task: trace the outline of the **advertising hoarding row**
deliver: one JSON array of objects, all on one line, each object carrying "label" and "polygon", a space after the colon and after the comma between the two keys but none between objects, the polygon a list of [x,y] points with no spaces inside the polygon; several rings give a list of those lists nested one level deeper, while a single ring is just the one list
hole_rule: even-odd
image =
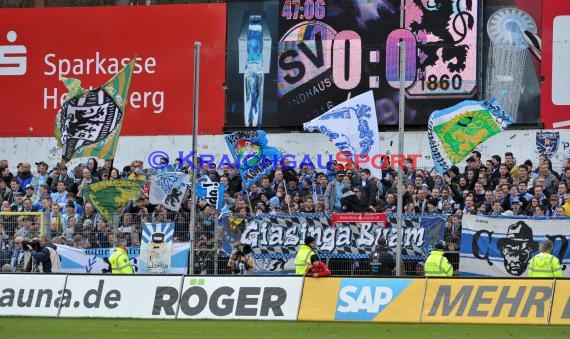
[{"label": "advertising hoarding row", "polygon": [[67,275],[42,275],[8,274],[0,281],[0,316],[87,317],[197,319],[243,319],[321,321],[361,321],[395,323],[452,323],[569,325],[570,321],[570,281],[546,279],[461,279],[357,278],[249,277],[160,276]]}]

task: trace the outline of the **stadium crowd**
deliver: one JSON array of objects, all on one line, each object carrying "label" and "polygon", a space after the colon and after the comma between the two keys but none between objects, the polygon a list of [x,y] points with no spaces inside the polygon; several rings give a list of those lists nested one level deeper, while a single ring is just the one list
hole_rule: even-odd
[{"label": "stadium crowd", "polygon": [[[9,264],[13,271],[23,271],[22,260],[25,251],[21,247],[22,242],[39,236],[39,217],[21,212],[42,212],[50,230],[48,236],[54,244],[64,244],[81,249],[114,247],[119,239],[127,239],[129,247],[140,245],[141,233],[141,222],[175,222],[175,242],[190,241],[189,227],[192,202],[188,195],[178,212],[170,211],[163,206],[149,204],[150,176],[158,171],[182,171],[190,174],[190,166],[169,165],[161,170],[143,169],[143,161],[134,161],[120,170],[113,167],[112,160],[105,160],[101,167],[96,159],[92,158],[73,168],[56,165],[51,168],[43,161],[36,162],[34,174],[30,162],[18,163],[16,174],[11,173],[7,160],[0,160],[0,190],[1,212],[20,212],[15,214],[5,213],[0,214],[0,265]],[[458,251],[461,237],[461,219],[464,214],[491,215],[570,216],[570,167],[567,159],[562,163],[563,173],[553,171],[552,162],[543,154],[534,163],[530,159],[518,164],[510,152],[483,160],[479,151],[473,151],[467,160],[467,164],[463,171],[454,165],[443,175],[413,167],[413,158],[405,161],[404,176],[403,211],[409,214],[444,214],[448,216],[444,239],[449,251]],[[245,190],[238,170],[228,165],[204,164],[197,174],[226,186],[224,202],[236,219],[241,220],[251,214],[283,214],[349,212],[378,212],[395,213],[397,209],[397,171],[390,167],[383,171],[383,178],[373,178],[367,169],[345,168],[332,161],[324,171],[315,170],[310,164],[302,164],[300,170],[289,168],[286,163],[277,165],[271,173]],[[118,208],[113,220],[105,220],[82,195],[82,189],[93,182],[116,179],[144,180],[145,184],[136,200],[129,202],[125,208]],[[197,260],[194,264],[195,272],[205,272],[205,262],[211,259],[211,252],[216,234],[217,211],[203,199],[196,202],[198,214],[195,233]]]}]

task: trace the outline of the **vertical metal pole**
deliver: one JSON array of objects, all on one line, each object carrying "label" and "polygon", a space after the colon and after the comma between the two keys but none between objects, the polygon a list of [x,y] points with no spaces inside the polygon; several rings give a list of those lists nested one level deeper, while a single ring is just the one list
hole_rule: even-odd
[{"label": "vertical metal pole", "polygon": [[214,275],[218,275],[218,269],[219,271],[218,262],[218,257],[219,243],[220,239],[219,237],[220,231],[219,226],[220,228],[218,217],[216,214],[215,222],[215,226],[214,245],[214,251],[213,255],[214,265]]},{"label": "vertical metal pole", "polygon": [[404,28],[405,16],[406,11],[405,10],[405,0],[401,0],[400,3],[400,28]]},{"label": "vertical metal pole", "polygon": [[[491,98],[484,98],[486,82],[484,85],[484,81],[485,75],[483,68],[483,58],[478,56],[477,61],[477,84],[478,92],[477,96],[478,100],[487,100]],[[483,27],[484,19],[484,15],[478,15],[478,20],[477,27]],[[484,51],[483,43],[479,43],[477,47],[478,51],[477,50],[478,55],[483,55]],[[483,41],[485,33],[482,28],[478,33],[478,41]],[[483,13],[484,8],[485,4],[482,2],[478,4],[478,13]]]},{"label": "vertical metal pole", "polygon": [[[405,43],[401,39],[398,44],[399,50],[399,78],[400,82],[399,95],[399,110],[398,135],[399,137],[398,152],[401,157],[404,152],[404,134],[405,112],[405,66],[406,62]],[[404,173],[401,164],[398,169],[398,183],[397,187],[398,191],[397,202],[397,236],[396,259],[396,272],[397,276],[401,276],[402,253],[402,245],[401,247],[402,240],[403,218],[403,179]]]},{"label": "vertical metal pole", "polygon": [[[193,124],[192,147],[193,154],[192,159],[193,166],[195,167],[197,159],[197,146],[198,124],[199,91],[199,76],[200,52],[201,42],[195,42],[194,49],[194,91],[193,114]],[[188,270],[190,275],[193,271],[194,263],[194,238],[196,219],[196,185],[197,169],[195,168],[192,170],[191,188],[191,201],[192,203],[191,208],[190,231],[190,252]]]}]

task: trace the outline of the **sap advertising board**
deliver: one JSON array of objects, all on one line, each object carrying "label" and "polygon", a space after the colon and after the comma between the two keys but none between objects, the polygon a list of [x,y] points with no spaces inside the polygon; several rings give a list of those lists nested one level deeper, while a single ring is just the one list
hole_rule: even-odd
[{"label": "sap advertising board", "polygon": [[342,279],[341,281],[334,320],[372,320],[385,309],[388,304],[398,297],[401,292],[409,286],[412,280],[392,280],[370,279]]},{"label": "sap advertising board", "polygon": [[416,279],[342,278],[330,278],[328,279],[306,279],[304,284],[303,297],[299,314],[299,320],[316,321],[362,321],[385,322],[402,322],[415,323],[419,322],[421,299],[425,286],[423,280]]}]

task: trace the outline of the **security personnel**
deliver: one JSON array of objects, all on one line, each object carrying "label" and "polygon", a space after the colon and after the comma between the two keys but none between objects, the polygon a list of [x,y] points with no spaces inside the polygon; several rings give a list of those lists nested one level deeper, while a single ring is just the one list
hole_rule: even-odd
[{"label": "security personnel", "polygon": [[310,261],[311,256],[316,254],[316,243],[315,238],[311,236],[307,236],[304,240],[304,245],[301,246],[297,254],[295,259],[296,275],[304,275],[309,265],[312,265],[311,260]]},{"label": "security personnel", "polygon": [[113,254],[109,259],[109,262],[111,265],[112,274],[132,274],[134,273],[129,259],[127,253],[127,244],[126,240],[119,240],[116,250]]},{"label": "security personnel", "polygon": [[562,277],[562,272],[560,264],[558,258],[551,254],[553,249],[553,244],[551,240],[547,239],[540,243],[539,248],[540,253],[536,255],[531,259],[529,264],[528,271],[529,277],[544,278],[555,278]]},{"label": "security personnel", "polygon": [[453,268],[447,259],[444,255],[445,248],[447,247],[445,241],[439,240],[434,244],[434,248],[426,260],[424,264],[424,270],[425,276],[429,276],[431,277],[436,276],[449,277],[453,275]]},{"label": "security personnel", "polygon": [[370,254],[370,269],[371,275],[385,276],[389,276],[393,275],[393,271],[396,266],[396,263],[392,254],[389,253],[389,249],[385,239],[380,238],[377,245],[375,251]]}]

